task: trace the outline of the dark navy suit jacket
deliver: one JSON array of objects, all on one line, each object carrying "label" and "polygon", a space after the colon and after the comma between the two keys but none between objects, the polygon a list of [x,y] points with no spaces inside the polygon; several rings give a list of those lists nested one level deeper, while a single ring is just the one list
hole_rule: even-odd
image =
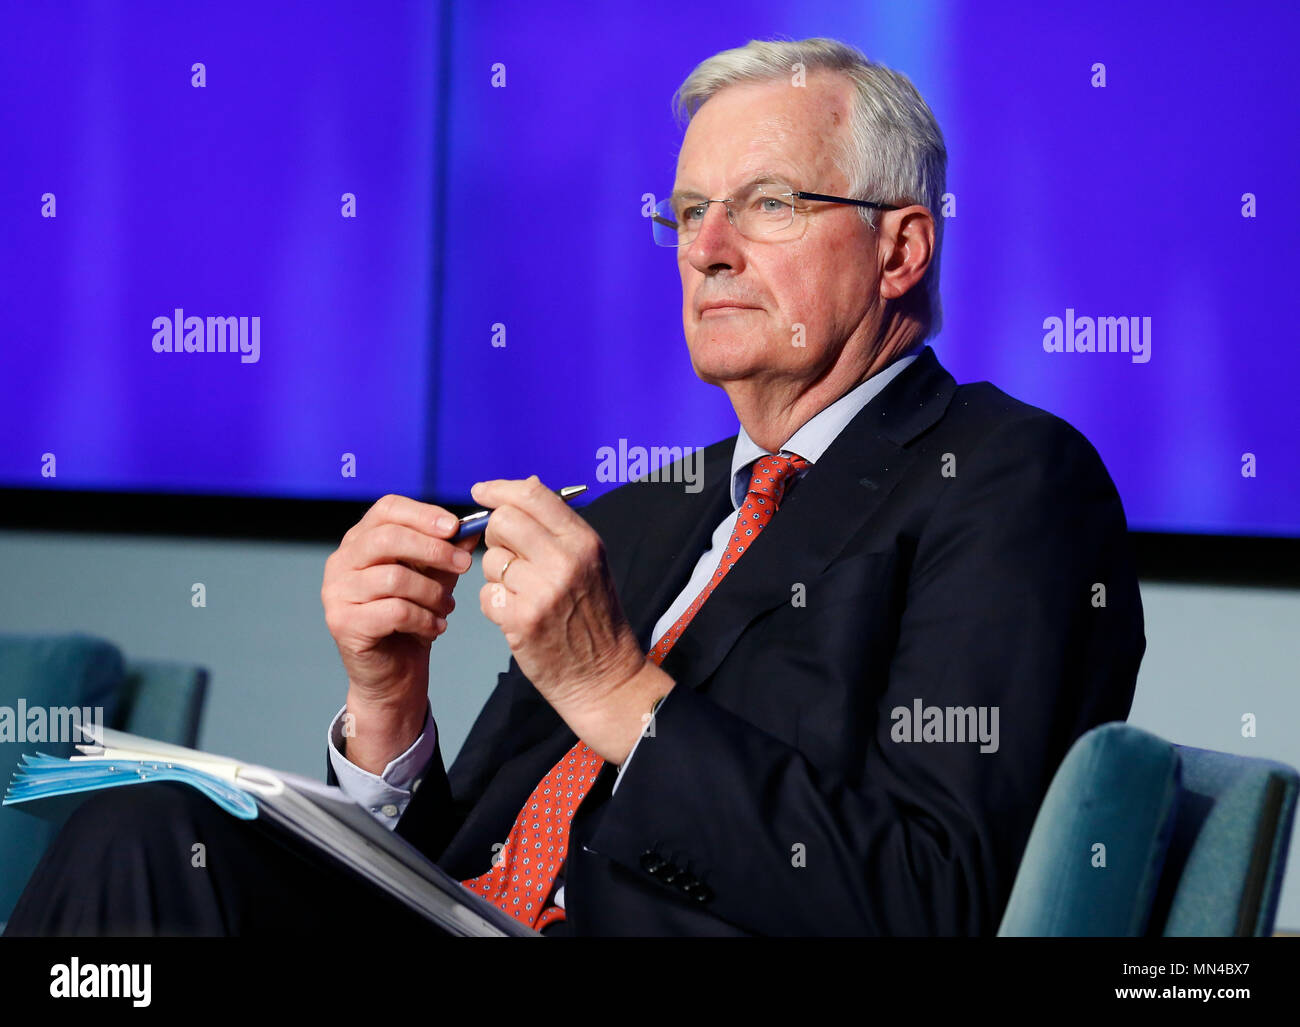
[{"label": "dark navy suit jacket", "polygon": [[[1120,498],[1093,446],[1067,423],[983,383],[958,387],[929,347],[854,418],[785,499],[773,520],[705,602],[661,666],[677,682],[612,795],[615,768],[607,765],[574,819],[565,875],[568,932],[578,935],[987,935],[995,932],[1040,802],[1069,745],[1090,727],[1127,716],[1145,643],[1139,593]],[[395,830],[459,880],[483,874],[532,788],[577,739],[511,660],[448,772],[436,753]],[[652,627],[685,584],[718,523],[730,510],[732,437],[705,450],[703,490],[693,495],[671,481],[628,483],[584,507],[583,515],[601,536],[625,612],[647,651]],[[979,741],[902,741],[893,711],[919,702],[925,707],[998,710],[998,750],[982,753]]]}]

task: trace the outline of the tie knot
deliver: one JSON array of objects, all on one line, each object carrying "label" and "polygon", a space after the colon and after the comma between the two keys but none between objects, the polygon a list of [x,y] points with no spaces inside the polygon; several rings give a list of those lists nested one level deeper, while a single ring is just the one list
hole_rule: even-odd
[{"label": "tie knot", "polygon": [[809,466],[808,461],[796,455],[789,457],[768,454],[760,458],[755,462],[748,491],[770,500],[774,507],[779,507],[788,485],[798,471]]}]

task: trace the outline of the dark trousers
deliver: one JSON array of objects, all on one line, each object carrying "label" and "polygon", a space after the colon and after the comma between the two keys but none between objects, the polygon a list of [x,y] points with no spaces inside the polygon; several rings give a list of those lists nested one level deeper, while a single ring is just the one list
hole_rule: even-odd
[{"label": "dark trousers", "polygon": [[72,815],[45,854],[12,913],[4,936],[248,936],[315,935],[336,937],[353,929],[366,937],[389,936],[438,937],[439,930],[368,883],[317,855],[302,853],[282,830],[260,819],[245,822],[230,815],[188,786],[171,782],[157,782],[110,789],[90,795]]}]

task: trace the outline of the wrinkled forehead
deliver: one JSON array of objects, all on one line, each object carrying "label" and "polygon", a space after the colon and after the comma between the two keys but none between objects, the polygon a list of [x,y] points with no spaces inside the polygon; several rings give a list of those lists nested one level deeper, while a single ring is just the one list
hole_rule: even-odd
[{"label": "wrinkled forehead", "polygon": [[688,125],[678,157],[673,195],[708,197],[729,195],[765,179],[790,184],[793,188],[823,191],[847,187],[837,162],[842,154],[849,128],[849,93],[842,81],[817,79],[804,86],[791,86],[783,80],[726,86],[701,106]]},{"label": "wrinkled forehead", "polygon": [[684,185],[674,189],[671,197],[676,200],[691,201],[710,199],[738,198],[755,194],[765,194],[789,192],[801,188],[794,183],[806,180],[806,176],[797,172],[760,169],[749,175],[742,173],[739,180],[725,190],[725,197],[717,195],[711,196],[697,187]]}]

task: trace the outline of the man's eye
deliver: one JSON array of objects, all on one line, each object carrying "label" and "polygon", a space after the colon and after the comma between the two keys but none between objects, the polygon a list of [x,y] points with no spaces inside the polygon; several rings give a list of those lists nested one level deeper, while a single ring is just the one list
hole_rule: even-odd
[{"label": "man's eye", "polygon": [[758,202],[758,207],[761,212],[768,214],[783,213],[790,206],[783,201],[774,197],[766,196],[760,198]]},{"label": "man's eye", "polygon": [[685,208],[678,220],[680,221],[697,220],[702,219],[705,213],[706,205],[698,204]]}]

